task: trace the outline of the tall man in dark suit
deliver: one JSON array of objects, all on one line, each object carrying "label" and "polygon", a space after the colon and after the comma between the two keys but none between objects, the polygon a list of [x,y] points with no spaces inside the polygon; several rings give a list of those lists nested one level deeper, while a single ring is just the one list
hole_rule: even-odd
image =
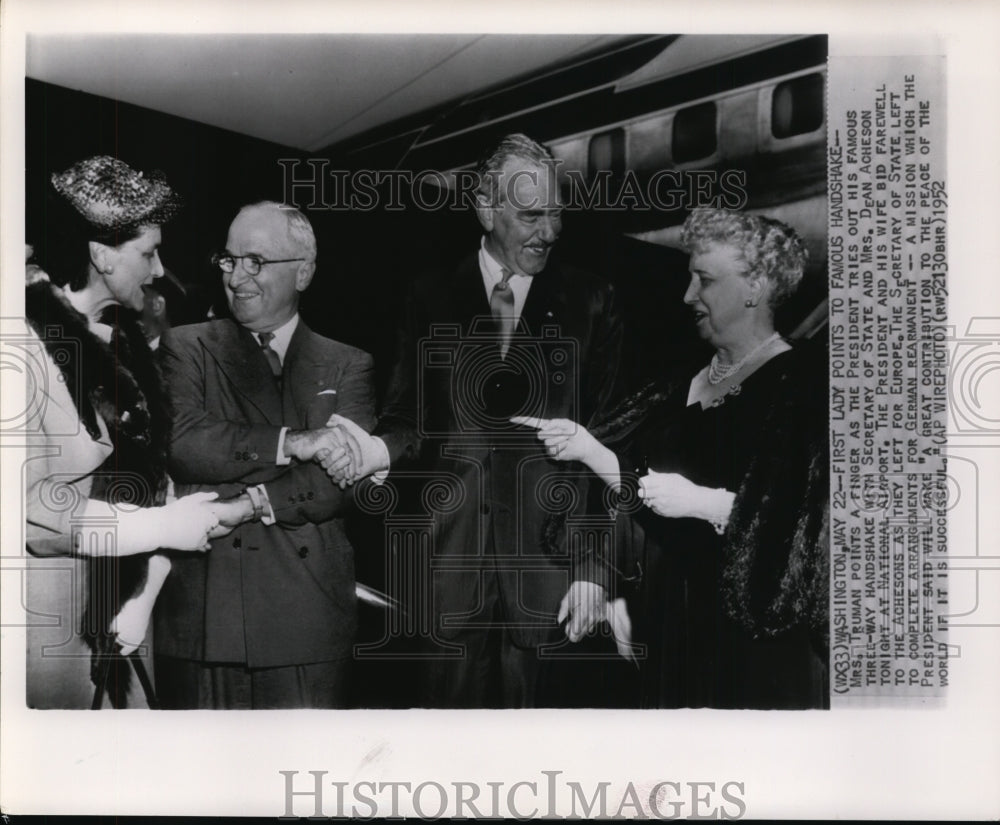
[{"label": "tall man in dark suit", "polygon": [[346,484],[377,471],[422,467],[431,483],[446,481],[455,488],[453,501],[433,511],[432,545],[414,610],[427,610],[431,634],[424,703],[444,707],[528,707],[546,703],[544,651],[555,653],[584,636],[604,615],[609,569],[596,546],[568,552],[564,533],[561,542],[546,534],[547,517],[556,507],[560,482],[577,481],[539,446],[535,432],[509,423],[515,414],[592,423],[607,408],[614,395],[622,331],[611,287],[589,275],[548,260],[562,228],[554,159],[544,147],[523,135],[509,135],[481,165],[476,211],[485,234],[479,247],[456,270],[416,281],[406,303],[406,318],[376,438],[339,416],[352,450],[343,459],[322,461],[333,479]]},{"label": "tall man in dark suit", "polygon": [[220,518],[233,532],[215,540],[207,556],[176,561],[158,602],[156,619],[157,689],[164,706],[211,708],[341,707],[346,704],[350,660],[356,625],[353,552],[343,529],[347,497],[314,461],[317,450],[338,451],[339,434],[324,425],[334,411],[350,417],[369,430],[374,424],[373,364],[369,354],[313,333],[298,316],[298,302],[316,271],[316,243],[309,221],[297,210],[267,201],[243,208],[230,226],[225,251],[216,256],[233,318],[173,329],[164,335],[160,348],[165,379],[174,410],[170,471],[180,490],[211,490],[220,494]]}]

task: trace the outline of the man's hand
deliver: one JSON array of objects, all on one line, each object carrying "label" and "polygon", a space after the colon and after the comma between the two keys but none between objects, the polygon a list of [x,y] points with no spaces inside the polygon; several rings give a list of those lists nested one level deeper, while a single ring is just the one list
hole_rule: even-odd
[{"label": "man's hand", "polygon": [[249,495],[244,493],[236,497],[213,503],[212,507],[218,519],[218,526],[208,533],[210,538],[216,538],[226,535],[241,524],[251,520],[254,514],[254,507]]},{"label": "man's hand", "polygon": [[620,656],[638,666],[638,662],[636,658],[636,647],[632,643],[632,627],[626,601],[623,597],[619,597],[606,605],[606,617],[614,636],[618,652]]},{"label": "man's hand", "polygon": [[387,450],[381,440],[372,436],[350,419],[334,414],[327,420],[327,426],[336,428],[342,435],[346,450],[344,455],[337,455],[333,452],[317,457],[321,464],[330,476],[342,489],[374,473],[389,469]]},{"label": "man's hand", "polygon": [[286,456],[304,462],[316,460],[319,453],[339,459],[346,453],[345,437],[342,431],[328,425],[321,428],[309,430],[289,430],[285,436],[283,448]]},{"label": "man's hand", "polygon": [[[357,469],[361,459],[360,454],[360,446],[356,441],[352,444],[345,443],[344,448],[340,450],[322,449],[317,452],[315,459],[335,483],[342,489],[354,482]],[[346,438],[342,430],[341,436]]]},{"label": "man's hand", "polygon": [[589,581],[574,581],[560,604],[557,620],[560,624],[568,618],[565,632],[569,640],[574,643],[590,633],[607,615],[607,595],[603,586]]}]

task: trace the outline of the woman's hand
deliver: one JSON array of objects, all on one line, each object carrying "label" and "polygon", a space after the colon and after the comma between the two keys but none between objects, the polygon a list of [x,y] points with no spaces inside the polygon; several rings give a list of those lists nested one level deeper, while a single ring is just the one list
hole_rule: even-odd
[{"label": "woman's hand", "polygon": [[653,512],[664,517],[679,518],[692,516],[695,509],[699,487],[680,474],[650,471],[647,475],[641,478],[638,484],[638,495]]},{"label": "woman's hand", "polygon": [[620,470],[617,456],[600,442],[583,426],[568,419],[544,419],[533,417],[516,416],[509,419],[513,423],[537,429],[537,436],[543,443],[549,456],[556,461],[577,461],[581,462],[613,489],[618,489],[620,482]]},{"label": "woman's hand", "polygon": [[171,502],[161,507],[147,507],[127,510],[107,502],[93,499],[88,500],[86,514],[90,518],[114,519],[117,527],[115,541],[109,543],[104,535],[107,529],[85,526],[73,531],[75,553],[85,556],[117,555],[122,556],[149,553],[161,548],[189,551],[204,551],[210,549],[209,539],[220,523],[211,503],[219,496],[214,492],[199,492]]},{"label": "woman's hand", "polygon": [[670,518],[679,518],[690,517],[709,521],[718,527],[725,525],[728,520],[734,498],[734,494],[725,490],[708,488],[695,484],[682,475],[675,473],[664,473],[652,471],[639,480],[638,495],[651,510],[658,515]]},{"label": "woman's hand", "polygon": [[537,437],[544,445],[549,456],[557,461],[578,461],[587,463],[602,446],[585,427],[569,419],[544,419],[532,417],[517,416],[509,419],[513,423],[537,429]]},{"label": "woman's hand", "polygon": [[128,655],[138,649],[145,638],[155,601],[155,594],[151,597],[141,593],[128,600],[111,622],[110,631],[119,647],[122,655]]},{"label": "woman's hand", "polygon": [[210,507],[217,520],[217,524],[209,533],[209,538],[218,538],[226,535],[238,526],[253,519],[254,515],[254,504],[247,492],[229,499],[211,502]]},{"label": "woman's hand", "polygon": [[121,655],[127,655],[139,648],[145,638],[155,602],[170,569],[170,560],[162,554],[154,554],[149,561],[147,579],[142,590],[126,602],[111,622],[110,631],[120,648]]},{"label": "woman's hand", "polygon": [[159,524],[158,543],[161,547],[184,551],[204,551],[209,549],[209,537],[218,528],[220,523],[216,505],[211,504],[219,497],[216,492],[200,492],[185,496],[163,507],[152,510]]}]

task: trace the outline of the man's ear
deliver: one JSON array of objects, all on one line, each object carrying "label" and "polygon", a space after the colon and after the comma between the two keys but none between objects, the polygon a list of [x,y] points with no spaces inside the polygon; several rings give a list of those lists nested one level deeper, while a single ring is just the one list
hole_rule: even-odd
[{"label": "man's ear", "polygon": [[112,267],[113,262],[112,258],[113,248],[107,246],[97,241],[90,241],[88,245],[90,261],[98,272],[106,274]]},{"label": "man's ear", "polygon": [[165,317],[166,313],[166,299],[161,295],[155,295],[152,302],[152,308],[154,317],[161,318]]},{"label": "man's ear", "polygon": [[296,287],[297,291],[302,292],[309,286],[313,277],[315,270],[315,261],[303,262],[299,267],[296,274]]},{"label": "man's ear", "polygon": [[480,194],[476,196],[476,215],[481,225],[486,233],[492,232],[494,226],[495,214],[494,208],[490,205],[489,200],[486,196]]}]

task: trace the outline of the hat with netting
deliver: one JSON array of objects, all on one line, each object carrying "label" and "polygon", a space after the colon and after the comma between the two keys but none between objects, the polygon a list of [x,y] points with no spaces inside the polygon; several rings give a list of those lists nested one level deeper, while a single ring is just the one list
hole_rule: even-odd
[{"label": "hat with netting", "polygon": [[149,175],[136,171],[121,160],[108,156],[97,156],[80,161],[62,173],[53,174],[51,180],[54,188],[85,220],[101,230],[112,231],[144,224],[161,224],[172,218],[181,205],[181,198],[170,188],[161,172],[154,172]]}]

